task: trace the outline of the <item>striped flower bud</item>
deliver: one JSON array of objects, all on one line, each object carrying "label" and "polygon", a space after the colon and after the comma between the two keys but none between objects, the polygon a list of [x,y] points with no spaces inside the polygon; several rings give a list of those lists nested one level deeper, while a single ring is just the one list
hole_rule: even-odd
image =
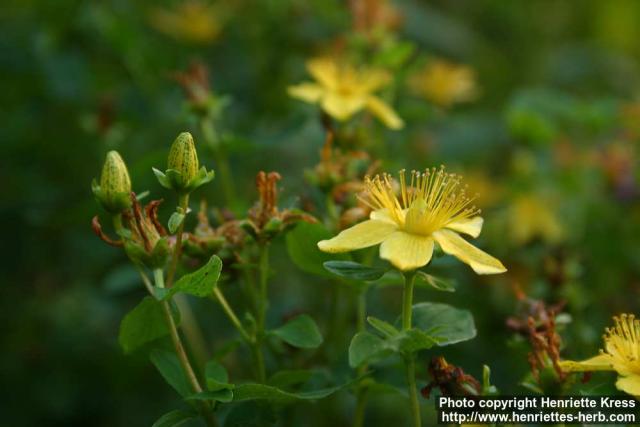
[{"label": "striped flower bud", "polygon": [[198,174],[199,165],[197,153],[192,135],[188,132],[181,132],[171,146],[168,158],[168,169],[172,169],[179,173],[175,178],[175,183],[177,187],[183,189],[187,187],[190,183]]},{"label": "striped flower bud", "polygon": [[211,181],[214,177],[214,171],[207,171],[205,167],[200,167],[194,141],[192,135],[188,132],[181,132],[170,147],[168,159],[168,169],[164,172],[152,167],[153,172],[161,185],[167,189],[171,189],[182,195],[188,194],[202,185]]},{"label": "striped flower bud", "polygon": [[119,213],[131,207],[131,203],[130,194],[132,189],[129,174],[125,163],[120,155],[117,151],[111,151],[107,153],[101,176],[99,186],[94,180],[92,187],[94,194],[103,207],[109,212],[114,214]]}]

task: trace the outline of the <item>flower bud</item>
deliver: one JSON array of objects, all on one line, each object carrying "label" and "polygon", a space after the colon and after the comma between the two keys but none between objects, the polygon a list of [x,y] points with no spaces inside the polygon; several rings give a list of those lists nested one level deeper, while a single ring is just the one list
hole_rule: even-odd
[{"label": "flower bud", "polygon": [[94,179],[92,185],[92,189],[96,197],[103,207],[109,212],[114,214],[119,213],[131,207],[131,201],[130,197],[131,189],[131,183],[128,171],[125,163],[120,155],[117,151],[111,151],[107,153],[100,180],[99,186]]},{"label": "flower bud", "polygon": [[168,158],[168,169],[172,169],[179,173],[175,178],[175,182],[176,186],[185,189],[198,174],[199,165],[197,153],[192,135],[188,132],[181,132],[171,146]]}]

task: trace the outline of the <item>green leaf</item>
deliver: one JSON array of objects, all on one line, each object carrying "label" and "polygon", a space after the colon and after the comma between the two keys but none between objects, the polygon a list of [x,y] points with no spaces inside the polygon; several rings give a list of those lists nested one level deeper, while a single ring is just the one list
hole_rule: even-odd
[{"label": "green leaf", "polygon": [[367,281],[373,281],[382,277],[388,270],[384,268],[365,266],[366,265],[351,261],[346,261],[332,260],[324,263],[323,265],[325,269],[338,276],[348,279]]},{"label": "green leaf", "polygon": [[454,282],[451,280],[445,279],[435,276],[426,273],[422,271],[418,271],[416,275],[417,279],[437,290],[445,292],[455,292]]},{"label": "green leaf", "polygon": [[405,354],[411,354],[424,349],[428,349],[438,344],[438,340],[420,329],[413,328],[413,329],[401,332],[400,334],[393,338],[392,344],[388,347]]},{"label": "green leaf", "polygon": [[213,401],[217,401],[225,403],[233,401],[233,391],[229,389],[220,389],[222,390],[211,391],[211,390],[198,393],[187,396],[184,400],[196,400]]},{"label": "green leaf", "polygon": [[184,213],[174,212],[171,216],[168,222],[168,227],[169,231],[171,234],[175,234],[180,226],[183,222],[185,218],[186,215]]},{"label": "green leaf", "polygon": [[489,365],[483,365],[482,394],[484,396],[489,396],[494,395],[494,396],[498,394],[498,390],[495,386],[491,384],[490,375],[491,377],[491,371]]},{"label": "green leaf", "polygon": [[369,324],[381,333],[387,337],[392,337],[397,335],[401,332],[389,323],[380,319],[376,318],[372,316],[368,316],[367,320]]},{"label": "green leaf", "polygon": [[274,386],[279,388],[302,384],[308,381],[312,377],[314,372],[310,370],[284,370],[275,373],[271,376],[267,382],[269,385]]},{"label": "green leaf", "polygon": [[303,271],[312,274],[327,277],[332,277],[323,267],[324,262],[334,259],[348,259],[348,254],[330,254],[320,251],[317,246],[318,241],[332,238],[331,234],[321,223],[313,223],[301,222],[286,235],[286,243],[289,256],[295,265]]},{"label": "green leaf", "polygon": [[318,400],[327,397],[351,383],[341,385],[312,391],[294,392],[289,392],[273,386],[263,384],[249,383],[236,386],[234,393],[233,402],[252,400],[292,401],[299,400]]},{"label": "green leaf", "polygon": [[195,272],[182,276],[163,298],[166,299],[179,292],[185,293],[199,297],[207,297],[211,295],[219,279],[222,267],[222,262],[218,256],[213,255],[207,263]]},{"label": "green leaf", "polygon": [[235,385],[228,383],[228,374],[225,368],[221,364],[214,360],[207,362],[205,369],[205,374],[207,387],[209,391],[216,391],[226,389],[232,389]]},{"label": "green leaf", "polygon": [[153,364],[158,370],[168,384],[172,386],[181,396],[186,397],[192,394],[192,390],[188,380],[183,370],[178,358],[175,354],[165,350],[155,349],[150,353],[150,359]]},{"label": "green leaf", "polygon": [[165,414],[156,421],[151,427],[177,427],[192,419],[196,418],[198,416],[194,413],[181,410],[175,410]]},{"label": "green leaf", "polygon": [[314,320],[309,315],[301,315],[296,317],[277,329],[271,331],[272,334],[277,336],[287,343],[295,347],[302,348],[317,348],[322,344],[323,338]]},{"label": "green leaf", "polygon": [[471,339],[476,336],[476,330],[473,318],[469,311],[455,308],[445,304],[424,302],[413,306],[413,325],[417,328],[427,333],[431,331],[431,335],[438,340],[438,346],[443,346],[453,344]]},{"label": "green leaf", "polygon": [[172,189],[172,186],[170,182],[164,173],[159,170],[155,168],[151,168],[158,181],[162,186],[168,189]]},{"label": "green leaf", "polygon": [[349,348],[349,363],[352,368],[355,368],[366,362],[388,355],[392,352],[389,347],[389,343],[383,339],[369,332],[364,331],[356,334],[352,339]]},{"label": "green leaf", "polygon": [[151,297],[147,296],[131,311],[122,320],[119,333],[119,342],[125,353],[130,353],[141,346],[147,343],[169,334],[169,330],[166,325],[162,304]]}]

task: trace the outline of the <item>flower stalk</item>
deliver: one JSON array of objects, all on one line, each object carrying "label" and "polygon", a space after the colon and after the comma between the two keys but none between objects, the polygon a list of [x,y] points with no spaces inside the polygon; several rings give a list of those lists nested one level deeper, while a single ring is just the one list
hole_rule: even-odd
[{"label": "flower stalk", "polygon": [[[182,240],[184,232],[184,219],[181,224],[180,224],[176,233],[176,240],[170,265],[167,275],[167,287],[171,288],[175,275],[182,250]],[[189,196],[188,192],[179,196],[179,207],[186,216],[188,210]]]},{"label": "flower stalk", "polygon": [[[203,390],[191,364],[177,329],[171,310],[169,301],[162,301],[163,310],[165,321],[170,332],[170,334],[178,359],[194,393],[201,393]],[[201,413],[209,427],[213,427],[217,426],[217,422],[210,411],[210,407],[207,403],[202,403],[201,408]],[[163,269],[154,269],[154,279],[156,287],[161,288],[165,288]]]},{"label": "flower stalk", "polygon": [[[367,385],[361,383],[358,388],[356,395],[356,405],[353,422],[353,427],[360,427],[364,426],[364,423],[369,390]],[[366,325],[366,298],[367,288],[363,287],[358,294],[357,299],[357,321],[356,326],[357,332],[365,331]],[[367,365],[364,364],[359,367],[357,372],[358,377],[362,377],[367,371]]]},{"label": "flower stalk", "polygon": [[[415,379],[415,354],[405,354],[406,379],[410,398],[410,403],[413,425],[415,427],[421,427],[421,419],[419,402],[418,397],[418,392]],[[409,331],[412,327],[412,310],[413,292],[415,275],[415,271],[410,271],[403,274],[404,280],[403,305],[402,314],[402,331]]]},{"label": "flower stalk", "polygon": [[261,383],[266,381],[266,371],[262,346],[265,334],[266,322],[266,313],[268,305],[268,286],[269,264],[269,248],[268,243],[261,243],[260,248],[258,271],[259,276],[258,285],[259,285],[257,307],[258,305],[256,337],[253,350],[256,361],[256,366],[258,379]]}]

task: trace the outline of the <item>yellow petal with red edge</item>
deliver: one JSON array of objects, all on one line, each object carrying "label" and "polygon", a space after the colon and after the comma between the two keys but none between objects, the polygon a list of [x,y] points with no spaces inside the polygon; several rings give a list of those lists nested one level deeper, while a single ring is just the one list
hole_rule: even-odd
[{"label": "yellow petal with red edge", "polygon": [[447,225],[445,227],[457,232],[466,234],[470,236],[475,238],[479,236],[481,232],[483,224],[483,218],[479,216],[475,216],[475,217],[453,222]]},{"label": "yellow petal with red edge", "polygon": [[571,361],[567,360],[559,362],[561,369],[566,372],[579,372],[602,371],[608,371],[613,370],[612,359],[608,354],[601,354],[583,361]]},{"label": "yellow petal with red edge", "polygon": [[442,229],[433,233],[433,236],[444,252],[454,256],[470,266],[477,274],[496,274],[508,271],[499,260],[470,244],[455,232],[447,229]]},{"label": "yellow petal with red edge", "polygon": [[320,85],[313,83],[301,83],[301,84],[290,86],[287,89],[288,94],[292,97],[311,103],[315,103],[319,101],[322,96],[324,89]]},{"label": "yellow petal with red edge", "polygon": [[403,271],[410,271],[425,266],[431,259],[434,246],[434,242],[431,237],[408,233],[401,231],[396,231],[383,241],[380,248],[380,257],[391,262],[395,267]]},{"label": "yellow petal with red edge", "polygon": [[367,106],[368,110],[384,123],[388,127],[391,129],[397,130],[404,127],[404,122],[389,105],[376,96],[369,96],[367,100]]},{"label": "yellow petal with red edge", "polygon": [[631,376],[619,377],[616,383],[616,387],[620,390],[634,396],[640,396],[640,376],[636,375],[629,375]]},{"label": "yellow petal with red edge", "polygon": [[367,220],[340,232],[341,233],[331,239],[318,242],[318,248],[325,252],[333,253],[346,252],[372,246],[380,243],[396,230],[397,226],[388,222],[373,220]]}]

